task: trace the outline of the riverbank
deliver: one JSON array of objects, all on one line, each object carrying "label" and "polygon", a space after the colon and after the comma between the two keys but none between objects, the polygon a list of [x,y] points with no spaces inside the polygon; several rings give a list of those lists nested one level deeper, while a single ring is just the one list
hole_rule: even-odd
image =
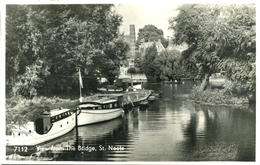
[{"label": "riverbank", "polygon": [[209,88],[203,91],[199,89],[199,86],[194,86],[192,90],[191,91],[190,98],[193,102],[197,104],[210,105],[216,105],[235,106],[242,106],[247,105],[249,104],[249,100],[247,97],[243,96],[238,97],[229,92],[225,89],[213,89]]}]

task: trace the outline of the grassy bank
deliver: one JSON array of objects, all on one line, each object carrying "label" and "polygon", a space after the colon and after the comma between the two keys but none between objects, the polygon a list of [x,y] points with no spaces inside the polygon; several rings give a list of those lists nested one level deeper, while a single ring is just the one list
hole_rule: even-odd
[{"label": "grassy bank", "polygon": [[35,121],[44,111],[48,111],[52,109],[60,108],[60,107],[64,108],[75,109],[79,101],[77,100],[63,99],[56,97],[49,98],[45,97],[35,97],[32,99],[27,99],[23,97],[17,96],[16,97],[8,98],[6,100],[6,127],[7,131],[13,130],[12,129],[12,125],[15,124],[22,126],[28,122],[29,121]]},{"label": "grassy bank", "polygon": [[202,104],[217,105],[239,105],[248,104],[249,102],[248,98],[244,96],[240,96],[240,97],[234,95],[225,88],[223,89],[214,88],[216,89],[208,88],[203,91],[199,89],[199,86],[194,86],[192,90],[191,91],[190,98],[196,103]]}]

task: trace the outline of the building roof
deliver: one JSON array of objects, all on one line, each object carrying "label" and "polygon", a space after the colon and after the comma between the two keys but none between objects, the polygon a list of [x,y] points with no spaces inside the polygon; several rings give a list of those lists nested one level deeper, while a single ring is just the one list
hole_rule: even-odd
[{"label": "building roof", "polygon": [[145,50],[149,47],[153,46],[154,43],[156,47],[158,52],[160,52],[164,50],[165,50],[165,49],[161,42],[156,42],[152,41],[154,42],[147,42],[141,43],[140,47],[139,45],[139,50],[142,49],[143,49],[143,52],[145,52]]},{"label": "building roof", "polygon": [[168,48],[167,46],[167,50],[177,50],[181,52],[187,49],[188,47],[188,45],[186,44],[177,45],[175,44],[169,43]]}]

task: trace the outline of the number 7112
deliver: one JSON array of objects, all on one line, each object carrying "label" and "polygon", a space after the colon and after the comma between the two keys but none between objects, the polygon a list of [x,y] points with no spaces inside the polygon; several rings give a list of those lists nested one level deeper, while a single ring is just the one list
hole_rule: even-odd
[{"label": "number 7112", "polygon": [[17,146],[19,147],[15,146],[14,148],[14,152],[28,152],[28,147],[24,146]]}]

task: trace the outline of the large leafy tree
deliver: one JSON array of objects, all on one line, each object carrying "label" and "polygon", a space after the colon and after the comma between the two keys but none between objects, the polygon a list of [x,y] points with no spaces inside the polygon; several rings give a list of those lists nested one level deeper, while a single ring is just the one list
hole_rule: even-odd
[{"label": "large leafy tree", "polygon": [[20,74],[24,73],[25,70],[24,65],[30,65],[35,59],[31,56],[30,55],[31,52],[29,50],[30,45],[25,45],[26,36],[28,29],[23,27],[27,20],[26,14],[28,13],[28,9],[23,5],[8,5],[6,8],[6,55],[7,53],[6,60],[6,93],[10,93],[16,81],[16,77]]},{"label": "large leafy tree", "polygon": [[162,30],[157,28],[156,26],[152,25],[145,25],[143,28],[139,29],[138,36],[136,44],[139,46],[141,43],[142,42],[156,41],[161,40],[161,42],[165,48],[168,46],[169,42],[164,38],[164,34]]},{"label": "large leafy tree", "polygon": [[152,46],[147,48],[145,53],[144,60],[141,61],[141,71],[147,76],[148,80],[149,81],[154,82],[159,81],[160,77],[160,74],[159,63],[156,63],[155,60],[157,58],[158,54],[155,43]]},{"label": "large leafy tree", "polygon": [[182,66],[180,64],[181,54],[179,51],[175,50],[170,50],[172,51],[167,50],[163,50],[165,51],[160,52],[160,54],[155,58],[154,63],[158,65],[160,70],[160,79],[165,80],[172,80],[180,78],[182,76],[183,72]]},{"label": "large leafy tree", "polygon": [[94,66],[98,66],[98,70],[99,70],[101,74],[100,76],[105,77],[107,78],[110,84],[112,84],[116,77],[119,75],[120,71],[119,69],[122,61],[126,60],[126,54],[130,49],[130,48],[127,42],[123,40],[123,38],[124,37],[120,36],[107,44],[105,49],[104,51],[104,55],[100,57],[96,56],[93,64]]},{"label": "large leafy tree", "polygon": [[[182,58],[192,64],[189,66],[199,66],[199,71],[206,74],[205,80],[211,73],[220,71],[221,70],[226,70],[229,76],[235,80],[239,81],[245,85],[244,87],[251,86],[255,83],[254,76],[255,70],[254,66],[255,58],[255,34],[256,36],[255,27],[255,5],[251,4],[235,5],[213,5],[191,4],[185,4],[178,8],[179,12],[178,16],[170,19],[170,26],[169,28],[174,30],[175,41],[177,44],[186,43],[188,44],[188,49],[182,53]],[[245,72],[241,72],[241,68],[245,67],[247,68]],[[204,89],[206,83],[202,83],[201,89]],[[250,82],[247,86],[245,80],[250,80]],[[255,89],[250,88],[250,92],[254,92]],[[233,77],[237,74],[236,78]],[[249,78],[248,75],[252,75]]]},{"label": "large leafy tree", "polygon": [[[93,4],[89,5],[7,5],[7,25],[6,23],[7,31],[6,35],[7,46],[6,57],[8,66],[7,73],[8,77],[14,77],[8,79],[7,84],[11,84],[11,79],[13,83],[11,87],[13,87],[15,82],[19,82],[19,87],[27,88],[26,84],[19,80],[28,79],[28,65],[32,70],[36,70],[33,82],[39,80],[40,84],[36,83],[34,88],[41,94],[72,94],[77,91],[78,87],[78,69],[82,69],[82,77],[91,76],[97,76],[95,73],[107,72],[108,71],[101,68],[107,67],[115,69],[118,65],[115,59],[125,55],[122,53],[114,58],[111,54],[113,48],[119,51],[125,51],[125,47],[115,46],[110,46],[119,43],[116,39],[119,33],[119,27],[123,18],[112,10],[113,5],[107,4]],[[98,63],[96,56],[102,59],[108,59],[104,63]],[[22,94],[18,88],[15,87],[17,94]],[[107,77],[107,73],[101,73]],[[21,36],[15,37],[16,33]],[[114,63],[105,63],[111,61]]]}]

